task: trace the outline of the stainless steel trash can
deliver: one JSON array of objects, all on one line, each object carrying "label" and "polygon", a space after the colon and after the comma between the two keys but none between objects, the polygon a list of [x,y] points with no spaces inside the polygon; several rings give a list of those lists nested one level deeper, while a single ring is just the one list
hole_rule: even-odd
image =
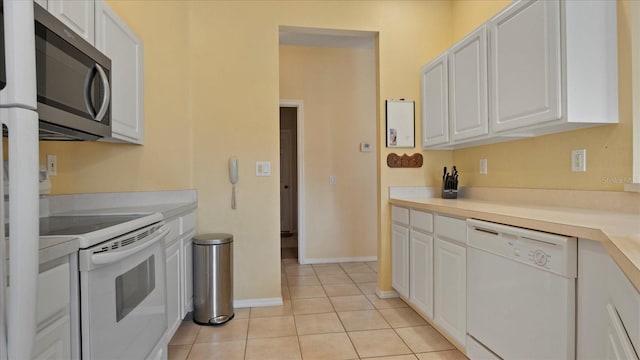
[{"label": "stainless steel trash can", "polygon": [[233,299],[233,238],[232,234],[216,233],[196,235],[193,240],[193,280],[194,312],[193,316],[194,322],[203,325],[221,325],[234,318]]}]

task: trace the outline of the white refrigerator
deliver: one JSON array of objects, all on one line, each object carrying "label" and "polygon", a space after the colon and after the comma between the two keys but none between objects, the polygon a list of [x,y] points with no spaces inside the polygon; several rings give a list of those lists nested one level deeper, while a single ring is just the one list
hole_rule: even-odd
[{"label": "white refrigerator", "polygon": [[[31,359],[35,339],[39,236],[38,116],[36,112],[37,98],[33,2],[20,0],[0,0],[0,16],[3,41],[0,68],[0,120],[7,135],[3,139],[3,145],[0,149],[0,167],[4,166],[3,159],[8,159],[9,181],[8,193],[4,193],[4,183],[0,188],[0,194],[5,203],[0,209],[0,281],[0,359]],[[5,226],[8,222],[9,235],[5,235]]]}]

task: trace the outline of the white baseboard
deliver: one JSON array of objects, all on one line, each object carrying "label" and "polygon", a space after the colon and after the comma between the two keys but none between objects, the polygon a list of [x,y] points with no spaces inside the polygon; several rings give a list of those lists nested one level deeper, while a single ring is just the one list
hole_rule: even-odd
[{"label": "white baseboard", "polygon": [[280,296],[276,298],[268,298],[246,299],[234,300],[233,303],[234,308],[243,308],[258,307],[275,306],[279,306],[283,305],[283,300]]},{"label": "white baseboard", "polygon": [[391,298],[395,298],[399,297],[399,294],[394,290],[387,291],[383,291],[379,289],[376,289],[376,294],[379,298],[384,299]]},{"label": "white baseboard", "polygon": [[306,258],[304,264],[314,264],[335,263],[358,262],[372,262],[377,261],[377,256],[372,256],[370,257],[357,257],[335,258]]}]

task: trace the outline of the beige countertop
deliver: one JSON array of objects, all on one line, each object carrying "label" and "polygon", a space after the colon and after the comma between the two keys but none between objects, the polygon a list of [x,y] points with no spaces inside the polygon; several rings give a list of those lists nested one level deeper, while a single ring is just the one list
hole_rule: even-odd
[{"label": "beige countertop", "polygon": [[634,213],[571,208],[533,205],[523,205],[466,199],[449,199],[422,197],[391,197],[390,204],[408,207],[461,217],[478,219],[520,227],[592,240],[601,242],[635,287],[640,292],[640,214]]}]

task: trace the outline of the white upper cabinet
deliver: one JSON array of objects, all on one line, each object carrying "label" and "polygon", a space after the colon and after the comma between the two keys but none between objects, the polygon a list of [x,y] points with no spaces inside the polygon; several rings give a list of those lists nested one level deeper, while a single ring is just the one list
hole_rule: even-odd
[{"label": "white upper cabinet", "polygon": [[[423,149],[449,149],[493,143],[576,129],[594,125],[618,123],[617,2],[606,0],[574,1],[553,0],[522,0],[514,2],[479,28],[422,68]],[[445,73],[446,81],[436,77]]]},{"label": "white upper cabinet", "polygon": [[450,148],[463,140],[472,139],[488,134],[489,128],[488,122],[487,75],[487,37],[486,26],[483,25],[456,44],[446,52],[425,66],[422,71],[422,115],[423,149],[440,148]]},{"label": "white upper cabinet", "polygon": [[510,6],[490,21],[490,89],[492,130],[497,133],[512,131],[522,132],[523,137],[575,129],[589,125],[618,123],[617,21],[615,1],[594,0],[590,1],[520,1]]},{"label": "white upper cabinet", "polygon": [[486,27],[482,26],[455,45],[449,51],[449,116],[452,142],[468,139],[488,134],[487,85],[487,40]]},{"label": "white upper cabinet", "polygon": [[445,144],[449,142],[448,99],[448,81],[447,54],[445,53],[423,67],[422,72],[422,138],[423,150],[435,145]]},{"label": "white upper cabinet", "polygon": [[560,95],[561,91],[560,4],[555,1],[523,1],[503,12],[490,22],[491,34],[491,68],[493,76],[491,81],[493,130],[497,132],[513,129],[559,119],[561,115]]},{"label": "white upper cabinet", "polygon": [[[62,0],[47,0],[46,5],[47,10],[55,16],[66,25],[91,44],[95,44],[95,34],[94,30],[95,18],[95,5],[94,1]],[[43,5],[44,1],[36,1],[41,5]]]},{"label": "white upper cabinet", "polygon": [[112,62],[112,106],[111,110],[112,120],[112,139],[103,139],[109,141],[143,144],[144,119],[143,114],[143,46],[141,40],[129,28],[109,7],[104,1],[96,1],[96,47],[110,58]]}]

